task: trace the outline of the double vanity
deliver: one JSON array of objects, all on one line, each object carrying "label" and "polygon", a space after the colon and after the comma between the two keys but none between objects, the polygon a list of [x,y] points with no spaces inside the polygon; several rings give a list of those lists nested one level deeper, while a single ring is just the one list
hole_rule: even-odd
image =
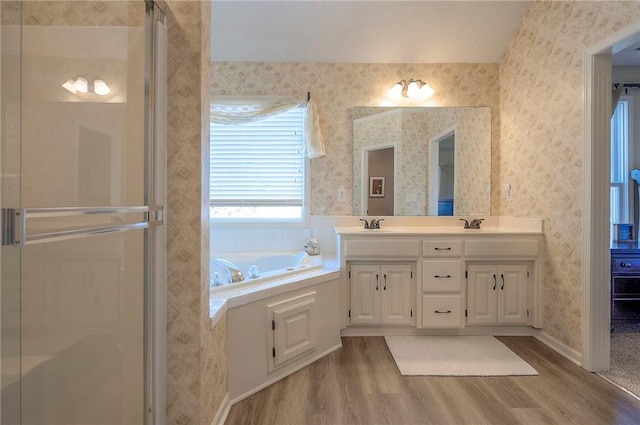
[{"label": "double vanity", "polygon": [[426,333],[430,330],[445,330],[449,333],[493,332],[505,326],[541,327],[541,289],[543,237],[541,222],[535,220],[503,219],[501,224],[497,219],[479,229],[466,229],[461,226],[383,226],[379,229],[365,229],[360,226],[336,226],[341,274],[341,323],[343,335],[406,333]]}]

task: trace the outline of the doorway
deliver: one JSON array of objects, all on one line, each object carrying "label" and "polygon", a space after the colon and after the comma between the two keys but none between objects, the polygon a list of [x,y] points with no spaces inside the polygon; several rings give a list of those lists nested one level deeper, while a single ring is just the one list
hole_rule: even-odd
[{"label": "doorway", "polygon": [[610,251],[611,234],[610,229],[610,209],[602,206],[610,204],[610,163],[611,155],[610,146],[612,95],[612,56],[640,42],[640,22],[635,22],[585,51],[584,103],[585,117],[584,124],[585,144],[583,237],[583,313],[582,336],[582,364],[585,369],[592,371],[604,371],[609,369],[610,361],[611,288],[610,283],[611,274]]},{"label": "doorway", "polygon": [[362,204],[366,215],[375,216],[393,216],[395,211],[395,146],[380,146],[363,150],[364,157],[363,166],[364,175],[363,184],[363,200]]},{"label": "doorway", "polygon": [[428,211],[428,215],[447,216],[453,216],[455,208],[455,128],[449,128],[429,141],[429,161],[428,182],[429,180]]}]

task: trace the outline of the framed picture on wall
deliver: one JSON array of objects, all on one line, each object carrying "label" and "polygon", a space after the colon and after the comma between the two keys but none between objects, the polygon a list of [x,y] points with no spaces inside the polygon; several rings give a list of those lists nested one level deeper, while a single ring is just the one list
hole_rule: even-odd
[{"label": "framed picture on wall", "polygon": [[369,197],[385,197],[385,177],[370,177],[370,184],[369,188],[370,190]]}]

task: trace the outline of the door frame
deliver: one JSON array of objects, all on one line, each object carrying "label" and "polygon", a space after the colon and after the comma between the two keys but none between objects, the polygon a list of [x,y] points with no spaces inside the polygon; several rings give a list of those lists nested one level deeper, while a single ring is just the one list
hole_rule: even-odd
[{"label": "door frame", "polygon": [[[610,252],[609,216],[610,138],[612,69],[611,64],[611,55],[640,40],[640,21],[636,21],[584,51],[584,118],[583,122],[584,136],[583,204],[582,285],[583,294],[581,363],[584,368],[590,371],[602,371],[610,369]],[[599,143],[604,139],[607,143]]]},{"label": "door frame", "polygon": [[398,148],[396,143],[392,142],[393,143],[385,143],[363,147],[361,153],[361,165],[361,208],[363,216],[368,216],[369,188],[369,152],[384,149],[393,148],[393,160],[394,164],[393,177],[394,175],[393,184],[393,211],[394,215],[396,214],[397,204],[396,186],[397,176],[397,158],[398,154],[397,150]]}]

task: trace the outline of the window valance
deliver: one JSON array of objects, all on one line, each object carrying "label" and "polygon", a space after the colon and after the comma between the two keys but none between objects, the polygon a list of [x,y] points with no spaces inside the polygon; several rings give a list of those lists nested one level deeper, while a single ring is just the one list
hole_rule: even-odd
[{"label": "window valance", "polygon": [[326,153],[319,123],[318,111],[313,99],[304,99],[291,97],[271,96],[212,96],[210,115],[211,122],[219,124],[241,124],[259,121],[297,107],[306,107],[305,130],[305,141],[307,156],[311,158],[323,157]]}]

